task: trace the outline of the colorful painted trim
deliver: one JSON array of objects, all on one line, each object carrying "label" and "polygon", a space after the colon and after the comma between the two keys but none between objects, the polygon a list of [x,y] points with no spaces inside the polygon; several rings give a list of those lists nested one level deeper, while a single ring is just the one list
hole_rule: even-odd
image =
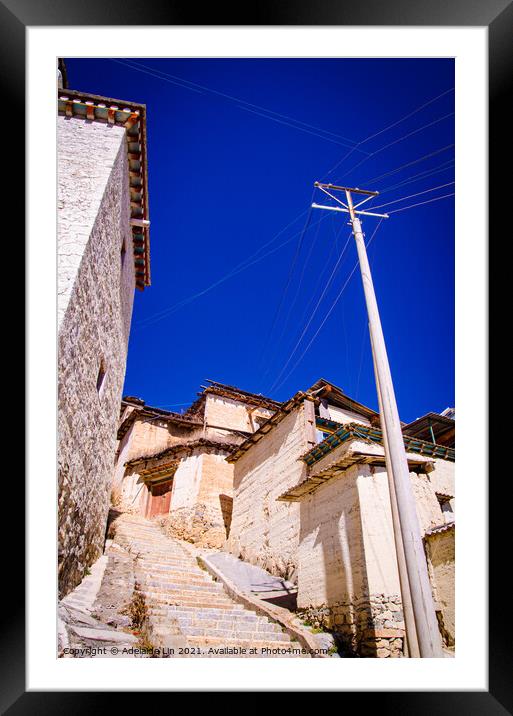
[{"label": "colorful painted trim", "polygon": [[[309,466],[312,466],[335,448],[350,439],[359,438],[363,440],[383,444],[383,438],[381,429],[354,423],[348,423],[340,427],[300,458]],[[403,436],[405,447],[407,452],[419,454],[434,458],[439,458],[455,462],[455,449],[406,436]],[[333,423],[324,419],[317,419],[316,424],[319,429],[323,429],[323,422]]]}]

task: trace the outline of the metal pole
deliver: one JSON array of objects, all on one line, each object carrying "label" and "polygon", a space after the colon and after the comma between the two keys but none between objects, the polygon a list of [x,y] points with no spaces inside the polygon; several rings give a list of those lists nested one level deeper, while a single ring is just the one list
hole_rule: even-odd
[{"label": "metal pole", "polygon": [[397,501],[394,484],[393,472],[390,457],[390,452],[386,430],[386,426],[383,420],[383,406],[373,346],[371,336],[371,345],[381,425],[382,430],[387,472],[395,546],[401,593],[406,635],[404,653],[405,657],[414,658],[419,658],[420,655],[410,589],[402,539]]},{"label": "metal pole", "polygon": [[369,329],[374,350],[376,367],[382,404],[382,421],[385,426],[399,514],[404,550],[421,658],[442,658],[443,654],[427,567],[410,479],[403,438],[377,302],[360,221],[355,214],[350,190],[345,192],[358,254],[364,292],[369,320]]}]

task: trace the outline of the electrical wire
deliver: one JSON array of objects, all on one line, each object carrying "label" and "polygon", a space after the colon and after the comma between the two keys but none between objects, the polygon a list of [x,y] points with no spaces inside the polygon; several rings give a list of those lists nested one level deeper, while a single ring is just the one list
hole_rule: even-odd
[{"label": "electrical wire", "polygon": [[454,116],[454,112],[451,112],[419,128],[414,130],[391,142],[379,148],[350,168],[347,173],[350,173],[377,154],[402,141],[448,118]]},{"label": "electrical wire", "polygon": [[269,343],[280,313],[294,272],[295,266],[301,250],[304,238],[308,230],[310,223],[313,210],[311,204],[313,200],[314,190],[310,202],[310,208],[308,212],[307,218],[299,239],[293,259],[290,265],[287,280],[281,294],[280,300],[277,306],[270,329],[261,351],[261,354],[258,363],[260,365]]},{"label": "electrical wire", "polygon": [[390,175],[397,173],[404,168],[420,163],[420,162],[437,155],[454,147],[454,144],[450,144],[445,146],[427,154],[419,158],[403,164],[398,167],[373,178],[364,180],[367,185],[379,181],[383,178]]},{"label": "electrical wire", "polygon": [[410,177],[402,181],[384,188],[385,189],[380,189],[379,194],[381,195],[400,187],[405,186],[411,183],[414,183],[428,177],[441,172],[446,171],[454,166],[454,160],[452,159],[446,161],[430,170],[426,170]]},{"label": "electrical wire", "polygon": [[454,191],[453,193],[448,194],[428,200],[404,207],[390,211],[388,214],[392,214],[409,209],[416,207],[446,198],[450,197],[455,195]]},{"label": "electrical wire", "polygon": [[454,90],[454,87],[452,87],[424,103],[398,120],[375,133],[370,135],[358,143],[355,148],[354,148],[338,161],[324,176],[328,176],[336,170],[350,155],[358,147],[401,123],[436,101]]},{"label": "electrical wire", "polygon": [[[254,112],[260,114],[254,110],[262,110],[265,114],[259,115],[266,118],[280,123],[287,124],[284,120],[288,120],[297,124],[290,124],[288,125],[301,131],[308,131],[308,130],[301,127],[309,128],[308,132],[328,141],[334,141],[323,135],[329,135],[345,141],[345,143],[338,141],[335,142],[344,146],[352,146],[356,141],[333,132],[326,130],[258,105],[203,85],[176,76],[147,66],[141,63],[137,63],[123,59],[109,58],[115,62],[121,64],[135,70],[180,87],[194,91],[201,94],[207,92],[236,103],[239,108]],[[278,116],[281,120],[276,119]]]},{"label": "electrical wire", "polygon": [[378,209],[383,208],[392,204],[400,202],[427,193],[434,191],[438,189],[448,187],[446,186],[454,185],[454,180],[445,184],[439,185],[435,187],[413,194],[402,197],[398,199],[387,202],[387,203],[371,207],[374,209]]},{"label": "electrical wire", "polygon": [[140,322],[137,326],[142,326],[151,322],[155,319],[160,316],[164,317],[187,304],[198,298],[255,263],[256,263],[288,243],[301,233],[301,230],[295,233],[285,241],[270,251],[259,257],[258,256],[264,248],[270,245],[289,228],[302,216],[308,213],[309,209],[305,209],[267,242],[264,244],[255,252],[238,264],[226,274],[202,290],[178,302],[147,317]]},{"label": "electrical wire", "polygon": [[337,260],[330,276],[316,304],[310,317],[289,357],[272,386],[270,386],[268,392],[272,392],[275,387],[275,385],[283,374],[296,352],[314,317],[323,299],[330,287],[333,281],[349,243],[352,234],[350,233],[346,242]]},{"label": "electrical wire", "polygon": [[[358,260],[353,268],[333,302],[330,308],[319,326],[302,353],[290,371],[280,383],[273,388],[277,390],[285,383],[304,357],[326,322],[333,311],[345,290],[358,266]],[[367,248],[373,240],[382,223],[383,219],[380,220],[366,246]]]},{"label": "electrical wire", "polygon": [[[296,302],[299,294],[299,289],[304,276],[306,266],[310,258],[313,248],[317,241],[319,234],[320,224],[318,223],[314,238],[310,245],[310,249],[305,261],[296,292],[288,310],[287,315],[283,324],[281,333],[275,342],[276,346],[280,345],[286,330],[292,309]],[[267,368],[262,374],[260,378],[260,385],[262,386],[271,368],[271,362],[268,362]]]},{"label": "electrical wire", "polygon": [[[278,119],[262,113],[250,108],[242,106],[238,107],[243,110],[276,122],[293,128],[313,135],[321,138],[336,144],[347,147],[348,145],[341,141],[320,135],[319,133],[302,127],[299,127],[291,123],[284,120]],[[363,150],[358,149],[355,147],[351,149],[354,151],[358,151],[361,153],[370,155],[370,153]]]}]

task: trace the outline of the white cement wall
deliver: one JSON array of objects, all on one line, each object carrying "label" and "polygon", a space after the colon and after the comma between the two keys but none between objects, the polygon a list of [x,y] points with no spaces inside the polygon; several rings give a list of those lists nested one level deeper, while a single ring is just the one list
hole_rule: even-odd
[{"label": "white cement wall", "polygon": [[205,406],[205,412],[206,436],[213,438],[226,438],[230,430],[236,430],[250,433],[254,432],[259,428],[255,418],[262,417],[269,418],[274,412],[263,408],[257,408],[239,401],[212,394],[207,394]]},{"label": "white cement wall", "polygon": [[279,423],[235,463],[233,512],[229,538],[225,549],[245,560],[263,567],[272,573],[289,578],[295,575],[297,564],[297,551],[299,539],[299,504],[277,501],[278,496],[303,479],[306,474],[306,464],[297,459],[316,443],[314,404],[307,400]]},{"label": "white cement wall", "polygon": [[370,425],[370,421],[363,416],[359,414],[328,403],[328,409],[331,419],[342,424],[351,423],[355,422],[361,424],[368,426]]}]

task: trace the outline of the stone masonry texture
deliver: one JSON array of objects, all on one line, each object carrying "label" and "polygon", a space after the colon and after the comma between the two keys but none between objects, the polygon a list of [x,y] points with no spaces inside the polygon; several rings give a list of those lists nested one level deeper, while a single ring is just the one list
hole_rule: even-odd
[{"label": "stone masonry texture", "polygon": [[[133,251],[129,219],[129,193],[127,152],[124,128],[80,119],[58,117],[58,321],[58,481],[59,495],[58,526],[59,592],[62,597],[80,582],[87,569],[102,553],[110,496],[110,487],[116,447],[116,432],[125,368],[135,282],[132,257]],[[100,369],[104,375],[101,387],[97,386]],[[123,261],[122,246],[126,251]]]},{"label": "stone masonry texture", "polygon": [[443,639],[446,646],[453,647],[455,643],[455,531],[451,529],[433,534],[425,539],[425,543],[431,580],[434,586],[434,596],[438,607],[437,612]]}]

